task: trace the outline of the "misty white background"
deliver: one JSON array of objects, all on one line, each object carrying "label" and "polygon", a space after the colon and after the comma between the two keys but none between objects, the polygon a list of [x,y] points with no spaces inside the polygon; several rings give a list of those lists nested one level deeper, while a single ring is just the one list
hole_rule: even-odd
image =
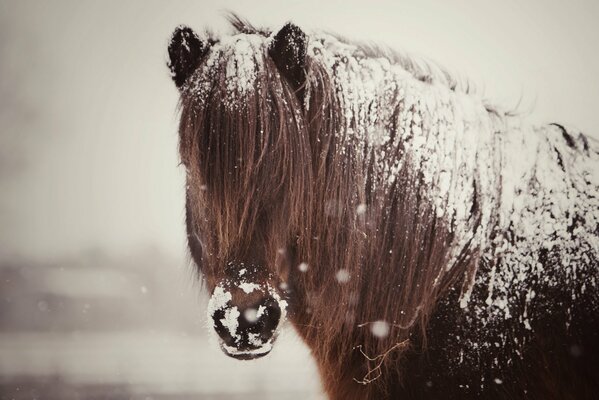
[{"label": "misty white background", "polygon": [[[0,1],[0,259],[25,259],[42,263],[74,256],[93,248],[122,258],[152,246],[174,264],[161,266],[183,282],[191,278],[185,257],[183,170],[178,166],[177,143],[177,91],[166,69],[166,50],[170,34],[178,24],[186,24],[200,32],[205,29],[225,33],[230,31],[224,16],[227,10],[235,11],[256,25],[276,28],[291,20],[306,30],[323,29],[363,41],[371,41],[426,56],[472,79],[489,100],[508,109],[516,107],[536,122],[561,122],[578,128],[590,136],[598,137],[599,58],[597,54],[599,1],[504,0],[462,1],[211,1],[52,1]],[[293,352],[307,352],[294,343]],[[295,354],[296,359],[305,362],[307,356]],[[198,320],[204,312],[198,309]]]}]

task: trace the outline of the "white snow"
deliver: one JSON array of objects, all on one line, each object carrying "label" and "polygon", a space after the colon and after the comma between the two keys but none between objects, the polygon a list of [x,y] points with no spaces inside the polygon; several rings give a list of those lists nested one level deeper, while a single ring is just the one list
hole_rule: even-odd
[{"label": "white snow", "polygon": [[207,308],[207,312],[209,319],[207,320],[211,321],[214,314],[217,310],[224,309],[229,301],[233,298],[230,292],[226,290],[223,286],[216,286],[210,299]]},{"label": "white snow", "polygon": [[224,327],[228,329],[231,336],[239,340],[239,337],[237,333],[237,329],[239,326],[239,321],[238,319],[240,315],[238,309],[235,305],[234,307],[225,309],[225,316],[220,321]]},{"label": "white snow", "polygon": [[257,35],[238,34],[233,36],[225,37],[212,46],[205,62],[187,82],[186,90],[192,90],[200,101],[204,100],[209,93],[211,78],[223,67],[226,84],[226,92],[222,103],[228,107],[234,107],[236,98],[246,95],[254,90],[258,71],[263,69],[262,65],[264,61],[263,55],[266,44],[264,38]]},{"label": "white snow", "polygon": [[298,265],[298,270],[302,272],[306,272],[308,269],[308,264],[304,262],[303,262]]},{"label": "white snow", "polygon": [[244,317],[247,321],[251,323],[255,323],[258,319],[258,310],[257,310],[253,308],[249,308],[244,311]]},{"label": "white snow", "polygon": [[337,271],[335,276],[336,280],[340,283],[346,283],[348,282],[350,278],[349,271],[348,271],[345,269],[341,269]]},{"label": "white snow", "polygon": [[370,325],[370,329],[373,335],[379,338],[386,338],[389,334],[390,330],[390,326],[389,323],[383,320],[379,320],[374,322]]},{"label": "white snow", "polygon": [[238,285],[239,289],[240,287],[247,295],[255,290],[259,290],[260,288],[260,286],[258,284],[249,282],[243,282]]},{"label": "white snow", "polygon": [[367,209],[367,205],[362,203],[358,205],[356,209],[356,214],[361,215],[365,214],[365,213]]}]

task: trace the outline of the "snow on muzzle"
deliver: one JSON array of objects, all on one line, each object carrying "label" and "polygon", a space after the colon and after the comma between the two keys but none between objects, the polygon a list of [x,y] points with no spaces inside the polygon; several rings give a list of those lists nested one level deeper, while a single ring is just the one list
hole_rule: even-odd
[{"label": "snow on muzzle", "polygon": [[252,282],[249,278],[245,278],[246,268],[240,268],[238,280],[225,280],[216,286],[208,304],[208,322],[212,324],[219,338],[221,348],[225,354],[237,359],[247,360],[261,357],[269,353],[277,336],[277,329],[286,316],[287,302],[281,298],[278,292],[268,284]]}]

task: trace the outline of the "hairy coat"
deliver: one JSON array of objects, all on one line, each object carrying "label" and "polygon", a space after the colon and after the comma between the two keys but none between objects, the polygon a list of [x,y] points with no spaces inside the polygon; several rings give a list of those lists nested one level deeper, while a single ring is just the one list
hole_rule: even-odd
[{"label": "hairy coat", "polygon": [[558,124],[532,128],[518,117],[490,107],[463,83],[431,62],[375,48],[357,45],[330,35],[318,33],[308,36],[291,23],[272,35],[233,17],[236,33],[230,37],[202,39],[187,27],[178,27],[169,46],[170,67],[181,94],[180,153],[187,172],[187,227],[190,251],[210,290],[219,295],[211,315],[234,344],[238,326],[237,307],[261,300],[245,296],[254,289],[227,292],[232,285],[248,289],[246,277],[276,298],[299,334],[310,348],[318,366],[325,391],[334,399],[426,398],[591,398],[598,388],[599,292],[597,287],[599,243],[599,147],[593,140]]}]

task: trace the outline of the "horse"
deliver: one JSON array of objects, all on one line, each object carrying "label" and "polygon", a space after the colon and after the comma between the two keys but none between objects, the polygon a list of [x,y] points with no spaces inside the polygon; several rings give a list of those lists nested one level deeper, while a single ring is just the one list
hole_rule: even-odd
[{"label": "horse", "polygon": [[599,283],[599,144],[594,140],[563,124],[532,125],[521,115],[490,104],[466,81],[433,62],[387,48],[361,44],[324,32],[305,32],[292,22],[275,31],[258,28],[233,14],[231,35],[198,34],[183,24],[175,29],[168,46],[168,66],[180,96],[179,151],[186,173],[186,226],[189,251],[211,296],[207,312],[224,354],[244,361],[264,356],[272,350],[281,323],[287,318],[309,348],[319,370],[324,391],[330,399],[456,399],[593,398],[599,388]]}]

